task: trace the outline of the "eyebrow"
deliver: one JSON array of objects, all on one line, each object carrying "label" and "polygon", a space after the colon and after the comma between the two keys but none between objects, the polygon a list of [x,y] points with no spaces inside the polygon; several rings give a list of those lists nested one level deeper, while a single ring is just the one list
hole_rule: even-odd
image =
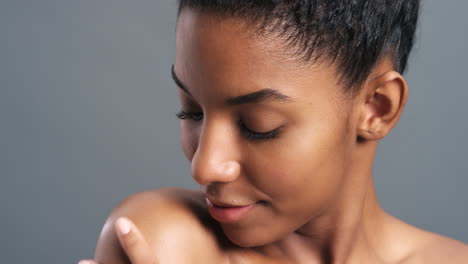
[{"label": "eyebrow", "polygon": [[[288,96],[284,94],[277,90],[268,88],[247,94],[226,99],[225,104],[230,105],[238,105],[252,103],[257,103],[268,100],[272,100],[282,102],[292,102],[293,100]],[[174,70],[174,65],[172,65],[171,70],[171,74],[174,81],[179,88],[192,97],[194,97],[191,94],[177,77]]]}]

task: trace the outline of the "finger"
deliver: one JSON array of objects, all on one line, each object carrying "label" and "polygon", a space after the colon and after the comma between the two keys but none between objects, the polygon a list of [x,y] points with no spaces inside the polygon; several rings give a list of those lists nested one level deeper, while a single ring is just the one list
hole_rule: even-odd
[{"label": "finger", "polygon": [[80,264],[99,264],[99,263],[93,260],[81,260],[77,263]]},{"label": "finger", "polygon": [[155,258],[153,256],[149,246],[141,233],[137,227],[127,218],[121,217],[116,220],[115,226],[119,240],[123,248],[126,253],[132,264],[156,264]]}]

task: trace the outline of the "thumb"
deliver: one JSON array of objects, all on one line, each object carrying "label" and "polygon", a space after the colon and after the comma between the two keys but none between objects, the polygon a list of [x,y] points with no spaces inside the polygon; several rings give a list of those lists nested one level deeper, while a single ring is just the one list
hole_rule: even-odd
[{"label": "thumb", "polygon": [[125,217],[121,217],[116,220],[115,224],[115,228],[121,245],[130,260],[132,264],[157,264],[156,260],[152,253],[149,246],[143,236],[139,230],[132,221]]},{"label": "thumb", "polygon": [[80,264],[99,264],[99,263],[93,260],[81,260],[77,263]]}]

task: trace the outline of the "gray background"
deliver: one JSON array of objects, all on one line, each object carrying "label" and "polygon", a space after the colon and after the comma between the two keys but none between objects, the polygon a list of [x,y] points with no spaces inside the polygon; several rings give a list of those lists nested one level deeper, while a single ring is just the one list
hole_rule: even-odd
[{"label": "gray background", "polygon": [[[0,204],[0,254],[2,263],[73,263],[82,258],[91,257],[102,225],[113,206],[127,195],[144,190],[167,186],[197,187],[190,177],[189,164],[184,157],[178,141],[178,122],[174,114],[179,109],[175,85],[170,78],[170,67],[174,58],[175,1],[124,0],[1,0],[0,5]],[[401,121],[379,147],[374,172],[379,198],[384,208],[396,216],[417,226],[468,242],[468,195],[465,190],[468,185],[468,128],[466,102],[468,98],[466,83],[468,64],[467,16],[468,2],[461,0],[426,0],[423,7],[418,39],[407,76],[410,86],[410,97]]]}]

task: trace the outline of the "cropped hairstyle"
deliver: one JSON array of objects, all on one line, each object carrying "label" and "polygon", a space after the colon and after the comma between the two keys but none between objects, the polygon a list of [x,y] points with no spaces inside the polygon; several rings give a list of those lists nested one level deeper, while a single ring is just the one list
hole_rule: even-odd
[{"label": "cropped hairstyle", "polygon": [[178,15],[186,8],[215,15],[220,17],[239,18],[251,25],[257,34],[274,34],[284,40],[285,47],[293,51],[292,56],[299,62],[306,63],[316,63],[321,59],[331,63],[336,66],[340,81],[348,92],[358,92],[360,87],[367,78],[373,68],[382,57],[389,56],[392,60],[395,70],[403,74],[406,68],[409,54],[413,46],[415,32],[419,11],[419,0],[179,0]]}]

